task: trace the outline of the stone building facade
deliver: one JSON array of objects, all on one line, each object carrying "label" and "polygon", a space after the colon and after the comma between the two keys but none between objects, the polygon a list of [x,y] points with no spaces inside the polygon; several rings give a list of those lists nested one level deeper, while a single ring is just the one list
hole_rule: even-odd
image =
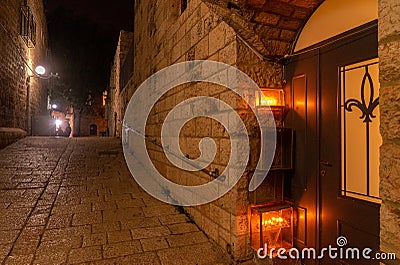
[{"label": "stone building facade", "polygon": [[[292,52],[297,38],[303,27],[313,13],[324,1],[320,0],[284,1],[245,0],[233,1],[190,0],[186,1],[144,1],[136,0],[135,5],[135,26],[133,46],[133,77],[122,87],[118,82],[120,76],[121,56],[121,47],[126,47],[122,32],[112,73],[111,86],[113,95],[111,99],[112,112],[122,121],[127,104],[139,85],[154,73],[168,66],[181,62],[195,60],[209,60],[221,62],[235,67],[247,74],[261,87],[283,87],[285,74],[282,59]],[[257,162],[259,151],[259,133],[255,125],[255,120],[248,107],[234,94],[222,86],[200,83],[194,83],[176,87],[163,96],[153,109],[147,122],[146,135],[159,143],[162,123],[169,111],[181,102],[193,96],[211,96],[226,102],[238,112],[244,122],[249,133],[252,153],[244,175],[236,186],[224,196],[216,201],[205,205],[185,208],[199,227],[232,256],[234,260],[244,260],[252,258],[254,253],[250,245],[250,215],[251,195],[248,190],[249,178]],[[379,36],[381,131],[383,139],[380,162],[380,195],[382,199],[380,221],[380,247],[382,251],[395,253],[399,256],[400,243],[399,206],[400,183],[399,154],[400,150],[398,137],[399,125],[399,74],[398,63],[400,16],[400,6],[396,0],[381,0],[379,4]],[[217,146],[217,156],[209,168],[223,170],[229,158],[230,142],[225,130],[216,122],[206,118],[195,118],[183,127],[181,143],[182,152],[193,158],[199,157],[198,143],[202,137],[212,136]],[[166,159],[159,148],[148,144],[148,151],[153,162],[159,172],[172,181],[190,186],[206,183],[212,179],[199,173],[190,173],[176,169]],[[121,129],[111,128],[109,123],[110,132],[115,131],[120,135]]]},{"label": "stone building facade", "polygon": [[42,0],[28,0],[22,1],[6,0],[1,3],[0,10],[0,48],[0,92],[0,146],[3,146],[31,132],[32,123],[32,117],[44,113],[47,107],[47,92],[45,86],[45,81],[38,78],[31,77],[35,68],[39,65],[46,66],[47,54],[48,36],[47,27],[43,4]]},{"label": "stone building facade", "polygon": [[[119,100],[120,94],[123,89],[121,82],[121,69],[129,74],[133,72],[133,65],[129,64],[125,65],[125,60],[128,54],[133,52],[133,48],[132,44],[133,40],[133,33],[126,31],[121,31],[119,38],[115,56],[111,71],[109,93],[108,91],[106,120],[107,118],[109,132],[111,136],[121,136],[121,127],[117,121],[123,119],[124,106],[126,106],[126,103]],[[130,78],[125,78],[129,81]],[[129,59],[133,62],[132,58]]]},{"label": "stone building facade", "polygon": [[[162,1],[157,3],[150,1],[141,1],[136,3],[135,20],[135,25],[146,24],[146,29],[134,31],[134,65],[133,78],[119,93],[119,102],[122,113],[135,90],[147,77],[171,64],[197,59],[212,60],[243,68],[248,67],[246,57],[250,57],[260,61],[243,42],[237,39],[235,31],[206,5],[200,1],[189,1],[186,11],[181,13],[180,6],[169,1]],[[245,259],[249,257],[251,250],[249,245],[248,224],[247,216],[248,210],[248,192],[246,188],[248,180],[244,178],[234,190],[216,202],[197,207],[190,207],[186,209],[200,227],[213,239],[238,259]],[[233,93],[222,87],[210,86],[201,83],[175,88],[165,95],[156,107],[149,120],[146,133],[149,137],[158,139],[162,124],[158,121],[165,118],[168,112],[178,103],[194,95],[212,95],[217,98],[222,98],[247,118],[248,112],[239,99]],[[229,158],[230,142],[221,126],[208,119],[197,118],[193,120],[185,129],[186,142],[181,146],[190,158],[198,156],[198,151],[195,147],[200,139],[213,131],[213,136],[217,140],[219,153],[218,157],[211,166],[212,169],[217,168],[221,171]],[[174,169],[172,165],[167,163],[159,149],[149,146],[149,150],[158,170],[168,178],[178,183],[185,181],[187,185],[195,185],[209,181],[208,176],[201,176]],[[269,63],[261,62],[263,69],[250,66],[248,73],[264,85],[269,85],[275,82],[273,77],[267,75],[272,73],[280,75],[273,70],[280,70]],[[254,122],[249,115],[247,126],[251,127]],[[253,146],[257,143],[255,139]]]}]

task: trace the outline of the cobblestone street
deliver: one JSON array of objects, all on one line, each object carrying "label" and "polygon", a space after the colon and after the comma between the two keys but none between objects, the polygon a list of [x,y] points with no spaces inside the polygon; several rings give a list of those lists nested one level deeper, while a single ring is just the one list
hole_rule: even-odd
[{"label": "cobblestone street", "polygon": [[78,263],[95,264],[229,264],[227,257],[188,218],[175,207],[160,202],[150,196],[141,189],[131,176],[125,164],[122,151],[118,140],[107,138],[77,138],[73,139],[55,138],[37,138],[31,137],[22,140],[0,151],[0,253],[3,264],[74,264]]}]

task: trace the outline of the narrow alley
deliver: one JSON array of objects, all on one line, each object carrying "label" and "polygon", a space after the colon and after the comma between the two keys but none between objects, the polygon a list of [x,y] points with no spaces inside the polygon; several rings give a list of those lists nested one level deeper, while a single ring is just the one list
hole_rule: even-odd
[{"label": "narrow alley", "polygon": [[127,169],[120,144],[117,139],[105,138],[48,138],[28,137],[0,151],[0,252],[2,264],[201,264],[229,264],[229,260],[186,215],[173,206],[162,203],[151,197],[138,186]]},{"label": "narrow alley", "polygon": [[152,1],[130,0],[3,0],[0,8],[0,265],[94,264],[227,265],[400,265],[400,0],[162,0]]}]

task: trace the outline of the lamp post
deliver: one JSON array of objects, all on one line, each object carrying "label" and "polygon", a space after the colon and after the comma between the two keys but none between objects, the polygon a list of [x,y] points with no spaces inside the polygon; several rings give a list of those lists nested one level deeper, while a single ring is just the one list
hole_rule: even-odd
[{"label": "lamp post", "polygon": [[32,119],[31,100],[30,96],[31,92],[31,78],[37,78],[43,80],[48,80],[51,78],[59,78],[58,73],[54,74],[52,73],[46,74],[46,68],[43,66],[39,65],[35,67],[34,71],[30,68],[32,72],[32,74],[28,75],[26,82],[26,127],[28,135],[32,135]]},{"label": "lamp post", "polygon": [[30,106],[30,77],[28,77],[26,81],[26,106],[25,121],[26,119],[25,126],[28,135],[31,135],[30,124],[31,123],[30,116],[31,118],[30,111],[31,113]]}]

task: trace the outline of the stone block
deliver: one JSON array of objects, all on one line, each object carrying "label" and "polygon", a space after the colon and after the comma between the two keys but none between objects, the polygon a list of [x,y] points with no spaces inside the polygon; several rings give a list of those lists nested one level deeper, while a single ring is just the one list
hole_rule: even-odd
[{"label": "stone block", "polygon": [[393,87],[381,87],[380,92],[380,117],[381,119],[380,132],[384,140],[393,139],[398,139],[400,134],[400,127],[398,126],[400,123],[400,86]]},{"label": "stone block", "polygon": [[179,248],[180,255],[176,255],[176,248],[171,248],[159,251],[158,255],[160,258],[162,264],[231,264],[228,258],[213,244],[209,242],[192,245],[185,245]]},{"label": "stone block", "polygon": [[400,255],[399,251],[400,249],[400,240],[398,236],[400,232],[400,225],[398,221],[400,217],[400,204],[397,202],[392,202],[384,200],[381,206],[381,230],[380,234],[381,238],[381,250],[388,253],[396,253],[396,257]]},{"label": "stone block", "polygon": [[111,231],[115,231],[120,230],[120,226],[119,222],[115,221],[116,222],[107,222],[103,223],[95,224],[92,225],[92,230],[91,230],[93,234],[94,234]]},{"label": "stone block", "polygon": [[197,118],[196,119],[196,137],[200,137],[201,138],[206,137],[210,137],[212,136],[211,127],[211,121],[213,121],[209,118],[201,117]]},{"label": "stone block", "polygon": [[96,211],[98,212],[82,213],[75,213],[72,219],[72,224],[73,226],[77,226],[91,224],[97,224],[102,222],[102,212],[100,211]]},{"label": "stone block", "polygon": [[220,99],[229,105],[234,109],[237,110],[247,108],[247,106],[242,98],[240,98],[235,92],[228,90],[230,91],[222,92],[220,95]]},{"label": "stone block", "polygon": [[36,238],[30,238],[32,239],[26,241],[19,239],[15,242],[11,253],[12,256],[16,255],[18,256],[22,255],[35,254],[37,248],[39,244],[40,238],[38,235]]},{"label": "stone block", "polygon": [[134,254],[140,253],[142,252],[142,248],[139,240],[133,240],[135,241],[130,241],[111,244],[104,245],[103,248],[103,254],[104,258],[108,258],[121,257]]},{"label": "stone block", "polygon": [[131,207],[133,208],[128,208],[115,210],[111,211],[112,210],[107,210],[103,211],[103,222],[107,222],[124,221],[136,218],[141,217],[143,216],[143,212],[141,208],[142,207]]},{"label": "stone block", "polygon": [[158,218],[162,225],[167,225],[178,224],[185,223],[188,221],[186,215],[182,214],[176,214],[174,215],[169,215],[159,216]]},{"label": "stone block", "polygon": [[154,227],[160,226],[160,223],[157,217],[149,217],[151,218],[139,217],[141,218],[136,218],[129,220],[125,220],[121,221],[121,225],[122,229],[133,229],[137,228]]},{"label": "stone block", "polygon": [[143,211],[146,217],[156,217],[164,215],[173,214],[177,214],[178,212],[174,206],[164,204],[166,205],[155,206],[143,208]]},{"label": "stone block", "polygon": [[78,226],[65,228],[57,229],[45,230],[45,231],[41,240],[42,241],[49,241],[62,240],[65,238],[78,236],[82,236],[90,234],[91,230],[90,226],[88,225],[84,225],[86,226]]},{"label": "stone block", "polygon": [[381,86],[386,87],[384,86],[391,85],[400,85],[400,40],[396,40],[380,44],[378,49],[380,61],[379,64],[380,74],[380,78]]},{"label": "stone block", "polygon": [[232,214],[231,217],[231,226],[230,228],[232,232],[235,236],[248,235],[250,231],[250,225],[249,220],[247,214],[245,215],[236,215]]},{"label": "stone block", "polygon": [[400,201],[400,194],[392,191],[400,190],[400,144],[393,143],[391,144],[385,144],[381,146],[380,151],[380,194],[381,198],[385,200],[396,201]]},{"label": "stone block", "polygon": [[107,239],[106,234],[104,231],[103,233],[99,233],[87,235],[84,236],[82,245],[83,247],[98,246],[104,245],[107,243]]},{"label": "stone block", "polygon": [[154,238],[142,239],[140,241],[141,245],[144,252],[150,251],[154,251],[168,248],[169,246],[167,242],[164,237],[152,237]]},{"label": "stone block", "polygon": [[130,230],[120,230],[118,231],[113,231],[107,232],[107,242],[111,244],[112,243],[116,243],[125,241],[129,241],[132,239]]},{"label": "stone block", "polygon": [[[152,264],[157,265],[161,264],[157,255],[155,252],[147,252],[143,253],[130,255],[124,257],[116,260],[117,265],[118,264]],[[108,265],[110,261],[106,261],[105,260],[104,265]]]},{"label": "stone block", "polygon": [[65,264],[67,260],[68,256],[68,252],[58,251],[54,251],[53,249],[53,251],[43,254],[36,254],[33,264],[35,265],[50,264]]},{"label": "stone block", "polygon": [[217,223],[218,225],[223,227],[226,229],[230,229],[231,217],[230,213],[223,209],[214,205],[215,204],[211,204],[210,207],[210,219]]},{"label": "stone block", "polygon": [[222,227],[218,227],[218,230],[219,240],[223,239],[222,240],[224,241],[220,241],[218,242],[222,248],[225,248],[226,246],[226,244],[230,244],[231,240],[233,235],[229,229],[226,229]]},{"label": "stone block", "polygon": [[218,241],[218,225],[215,221],[215,220],[209,218],[204,215],[202,217],[202,225],[201,227],[204,232],[211,238],[215,241]]},{"label": "stone block", "polygon": [[257,12],[254,17],[253,20],[256,22],[266,25],[277,25],[279,21],[280,17],[281,16],[272,13],[262,12]]},{"label": "stone block", "polygon": [[180,223],[176,224],[168,225],[168,229],[171,231],[171,234],[182,234],[186,233],[199,231],[199,230],[195,224],[191,223]]},{"label": "stone block", "polygon": [[219,148],[220,161],[222,165],[227,165],[230,159],[231,153],[231,143],[230,139],[227,139],[224,138],[220,139],[220,150]]},{"label": "stone block", "polygon": [[167,227],[163,226],[158,226],[160,227],[142,228],[135,228],[131,230],[133,240],[134,239],[139,239],[155,237],[161,237],[166,236],[170,234],[170,232]]},{"label": "stone block", "polygon": [[400,20],[400,3],[395,0],[380,0],[378,5],[379,13],[379,41],[385,41],[388,37],[398,35],[400,34],[400,28],[399,30]]},{"label": "stone block", "polygon": [[195,59],[198,60],[203,60],[208,58],[209,54],[209,40],[207,36],[199,41],[195,47]]},{"label": "stone block", "polygon": [[[224,63],[229,65],[233,65],[236,63],[237,57],[237,48],[236,41],[229,41],[227,38],[227,45],[222,49],[218,52],[219,58],[219,62]],[[227,30],[227,36],[229,31],[230,33],[230,30]],[[235,38],[233,37],[228,37],[231,38]]]},{"label": "stone block", "polygon": [[94,246],[93,247],[89,247],[76,249],[71,250],[68,256],[68,259],[69,263],[74,264],[92,261],[103,259],[102,258],[101,246]]},{"label": "stone block", "polygon": [[[18,128],[7,128],[3,127],[1,128],[0,129],[0,149],[1,149],[25,137],[27,133],[23,130]],[[3,97],[5,96],[4,94]]]},{"label": "stone block", "polygon": [[6,259],[5,264],[9,265],[16,264],[16,265],[23,264],[31,264],[32,261],[34,256],[33,254],[29,255],[14,255],[10,256]]},{"label": "stone block", "polygon": [[222,49],[225,45],[225,37],[226,27],[224,23],[221,23],[211,31],[209,35],[209,54],[211,55],[215,54],[218,50]]},{"label": "stone block", "polygon": [[233,238],[232,247],[232,254],[235,258],[237,260],[246,260],[251,258],[253,254],[252,250],[250,246],[250,240],[248,235],[241,235]]},{"label": "stone block", "polygon": [[62,214],[58,215],[51,215],[49,220],[47,224],[47,228],[52,229],[68,227],[71,225],[72,215],[73,214]]},{"label": "stone block", "polygon": [[182,247],[184,246],[197,244],[201,243],[208,242],[208,240],[204,233],[199,231],[200,232],[194,232],[176,235],[171,235],[166,237],[166,238],[168,242],[171,247]]},{"label": "stone block", "polygon": [[203,34],[203,25],[202,21],[198,21],[190,30],[188,34],[190,35],[190,46],[193,47],[202,39],[204,35]]},{"label": "stone block", "polygon": [[227,137],[227,132],[225,127],[219,122],[213,119],[211,123],[212,131],[212,137],[215,138],[220,138]]}]

